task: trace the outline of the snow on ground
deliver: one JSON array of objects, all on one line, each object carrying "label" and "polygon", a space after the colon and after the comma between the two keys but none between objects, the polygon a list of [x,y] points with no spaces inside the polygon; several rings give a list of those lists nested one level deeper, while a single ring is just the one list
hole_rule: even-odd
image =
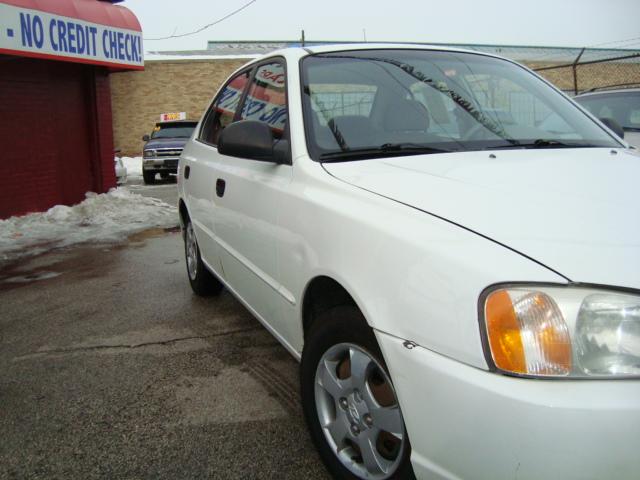
[{"label": "snow on ground", "polygon": [[131,234],[152,227],[174,227],[178,225],[178,216],[176,208],[157,199],[130,192],[126,187],[121,187],[102,194],[87,192],[85,201],[73,206],[57,205],[45,212],[13,217],[0,221],[0,260],[9,260],[13,258],[41,253],[48,250],[84,242],[103,242],[121,241]]},{"label": "snow on ground", "polygon": [[142,177],[142,157],[137,157],[120,157],[123,163],[127,170],[127,177]]}]

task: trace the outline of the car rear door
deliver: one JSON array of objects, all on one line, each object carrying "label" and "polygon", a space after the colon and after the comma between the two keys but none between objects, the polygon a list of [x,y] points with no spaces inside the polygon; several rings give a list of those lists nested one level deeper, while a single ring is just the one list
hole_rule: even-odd
[{"label": "car rear door", "polygon": [[184,185],[185,198],[194,227],[203,260],[221,278],[225,278],[220,259],[216,237],[214,220],[218,198],[215,193],[215,179],[218,178],[219,160],[216,147],[218,138],[225,126],[234,121],[241,100],[246,93],[252,71],[250,68],[240,72],[232,77],[217,94],[205,115],[200,129],[195,136],[195,141],[188,142],[181,158],[181,180]]}]

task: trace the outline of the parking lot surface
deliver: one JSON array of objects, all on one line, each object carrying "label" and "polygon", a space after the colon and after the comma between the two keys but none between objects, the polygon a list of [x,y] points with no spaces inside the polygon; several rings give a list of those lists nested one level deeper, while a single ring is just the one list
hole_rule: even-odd
[{"label": "parking lot surface", "polygon": [[304,479],[327,478],[303,423],[298,392],[298,364],[229,293],[205,300],[192,295],[186,276],[180,232],[157,229],[133,235],[126,243],[82,246],[56,251],[3,267],[0,276],[0,478],[279,478]]},{"label": "parking lot surface", "polygon": [[172,176],[168,179],[161,179],[158,175],[156,178],[156,183],[151,185],[145,185],[141,176],[133,176],[128,179],[126,186],[131,192],[160,199],[166,203],[176,206],[178,197],[177,190],[176,177]]}]

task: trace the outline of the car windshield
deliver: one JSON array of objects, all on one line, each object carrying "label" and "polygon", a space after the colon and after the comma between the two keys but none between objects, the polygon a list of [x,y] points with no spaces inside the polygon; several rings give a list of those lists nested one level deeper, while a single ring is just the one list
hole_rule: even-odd
[{"label": "car windshield", "polygon": [[598,118],[612,118],[624,129],[630,131],[640,131],[640,91],[634,91],[630,92],[624,92],[593,94],[577,97],[575,100],[585,107]]},{"label": "car windshield", "polygon": [[190,138],[192,133],[195,128],[196,124],[190,124],[188,125],[169,125],[165,126],[161,125],[157,125],[152,133],[151,138]]},{"label": "car windshield", "polygon": [[302,60],[303,104],[307,142],[311,156],[316,160],[340,160],[371,158],[386,156],[507,148],[620,147],[619,143],[560,93],[522,67],[506,60],[469,53],[400,49],[335,52],[308,56]]}]

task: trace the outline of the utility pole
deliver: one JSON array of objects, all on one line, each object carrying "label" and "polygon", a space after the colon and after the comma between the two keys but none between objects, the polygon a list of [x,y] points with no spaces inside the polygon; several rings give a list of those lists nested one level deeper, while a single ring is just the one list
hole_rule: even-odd
[{"label": "utility pole", "polygon": [[301,34],[301,46],[304,47],[305,45],[305,34],[304,29],[302,29]]},{"label": "utility pole", "polygon": [[366,30],[365,28],[362,29],[363,33],[363,37],[364,43],[367,43]]},{"label": "utility pole", "polygon": [[577,66],[582,56],[585,51],[586,47],[585,47],[583,48],[582,48],[579,54],[572,64],[573,79],[574,85],[574,94],[577,95],[578,93],[578,87],[577,70]]}]

